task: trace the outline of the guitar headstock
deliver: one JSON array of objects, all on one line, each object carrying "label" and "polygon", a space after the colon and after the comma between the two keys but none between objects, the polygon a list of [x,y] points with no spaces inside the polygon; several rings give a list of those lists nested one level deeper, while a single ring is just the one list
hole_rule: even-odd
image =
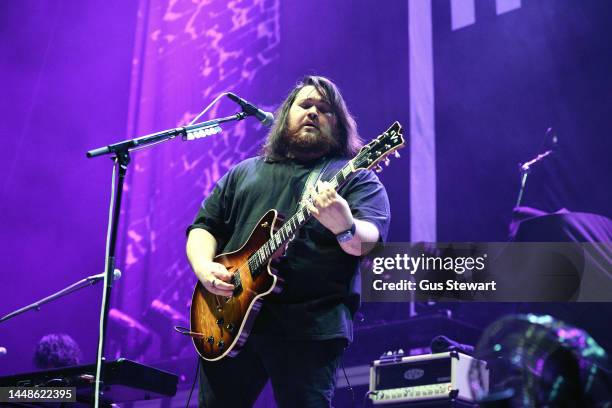
[{"label": "guitar headstock", "polygon": [[379,169],[381,169],[378,164],[381,160],[386,159],[388,155],[403,147],[405,143],[402,132],[402,127],[399,122],[396,121],[382,134],[363,147],[352,161],[355,170],[362,169],[371,169],[376,166]]}]

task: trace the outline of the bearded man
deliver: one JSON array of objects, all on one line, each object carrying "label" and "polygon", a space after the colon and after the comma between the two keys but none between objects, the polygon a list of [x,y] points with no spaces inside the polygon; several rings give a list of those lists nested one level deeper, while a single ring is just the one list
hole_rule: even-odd
[{"label": "bearded man", "polygon": [[[277,112],[276,119],[260,155],[241,162],[220,179],[212,192],[204,201],[192,225],[188,228],[187,255],[195,274],[206,290],[217,295],[229,297],[233,292],[232,275],[222,264],[212,261],[216,254],[233,251],[240,248],[263,215],[272,208],[290,216],[301,204],[306,205],[314,217],[301,228],[275,266],[282,281],[282,292],[266,296],[244,349],[235,357],[212,362],[201,360],[200,405],[207,408],[224,407],[251,407],[269,378],[278,407],[330,407],[337,373],[345,347],[353,340],[353,318],[359,305],[359,259],[373,244],[386,238],[390,219],[389,203],[385,189],[372,171],[357,171],[336,192],[326,180],[336,174],[358,151],[361,145],[355,122],[335,84],[325,77],[307,75],[289,94]],[[306,181],[314,171],[319,180],[304,193]],[[302,200],[309,193],[312,201]]]}]

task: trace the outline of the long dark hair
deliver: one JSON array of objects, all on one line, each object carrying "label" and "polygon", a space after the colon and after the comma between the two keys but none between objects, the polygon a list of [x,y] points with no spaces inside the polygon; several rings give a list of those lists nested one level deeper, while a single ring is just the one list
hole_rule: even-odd
[{"label": "long dark hair", "polygon": [[338,88],[330,79],[320,76],[306,76],[293,88],[276,113],[276,120],[267,136],[266,141],[262,149],[262,154],[268,161],[282,161],[288,158],[287,146],[282,139],[288,127],[287,121],[290,108],[300,90],[309,85],[313,86],[321,96],[330,104],[337,119],[337,126],[334,135],[338,142],[338,149],[332,153],[340,157],[353,158],[363,145],[357,130],[356,122],[350,113]]}]

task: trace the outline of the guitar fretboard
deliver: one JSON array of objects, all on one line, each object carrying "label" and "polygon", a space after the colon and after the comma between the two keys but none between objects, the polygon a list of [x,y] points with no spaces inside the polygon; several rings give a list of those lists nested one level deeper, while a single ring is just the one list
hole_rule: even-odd
[{"label": "guitar fretboard", "polygon": [[[295,233],[313,216],[308,208],[300,204],[295,214],[284,223],[282,227],[275,232],[269,240],[250,256],[248,262],[250,270],[254,277],[258,276],[262,266],[266,264],[277,250],[287,244],[290,240],[294,238]],[[336,189],[346,181],[349,175],[355,171],[351,160],[329,181],[332,187]]]},{"label": "guitar fretboard", "polygon": [[[388,160],[387,156],[392,152],[404,146],[404,142],[401,125],[396,120],[387,131],[363,147],[356,156],[345,165],[330,181],[331,186],[336,189],[344,183],[351,174],[358,170],[362,170],[370,169],[383,159]],[[270,239],[249,257],[248,263],[252,276],[255,277],[260,274],[262,269],[277,251],[288,243],[294,237],[296,232],[309,220],[312,215],[308,208],[300,204],[297,211],[291,218],[286,221],[282,227],[272,234]],[[239,272],[236,276],[239,278]]]}]

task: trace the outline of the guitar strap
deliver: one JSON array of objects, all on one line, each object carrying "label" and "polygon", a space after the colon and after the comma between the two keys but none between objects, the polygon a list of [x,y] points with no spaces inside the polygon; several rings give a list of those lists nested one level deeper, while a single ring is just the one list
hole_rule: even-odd
[{"label": "guitar strap", "polygon": [[324,159],[314,167],[310,173],[304,185],[300,200],[298,202],[298,208],[300,207],[302,202],[308,198],[308,192],[311,187],[314,188],[316,184],[320,179],[322,175],[328,167],[330,160]]}]

